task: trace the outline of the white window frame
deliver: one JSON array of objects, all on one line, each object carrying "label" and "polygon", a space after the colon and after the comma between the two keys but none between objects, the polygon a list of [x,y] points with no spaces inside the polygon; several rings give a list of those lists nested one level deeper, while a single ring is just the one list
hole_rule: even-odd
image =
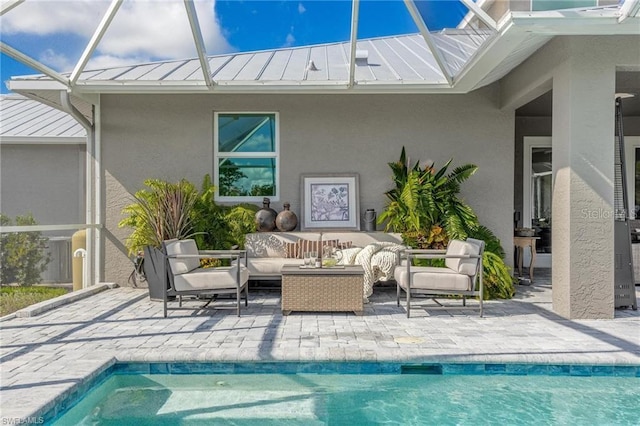
[{"label": "white window frame", "polygon": [[626,174],[627,192],[627,199],[629,208],[634,210],[635,204],[635,152],[636,148],[640,148],[640,136],[625,136],[624,141]]},{"label": "white window frame", "polygon": [[[215,193],[215,200],[222,202],[262,202],[265,196],[221,196],[219,192],[219,158],[271,158],[275,159],[275,195],[267,197],[272,201],[279,201],[280,197],[280,156],[279,113],[272,111],[219,111],[214,113],[213,124],[213,143],[214,147],[213,158],[213,162]],[[220,156],[219,149],[219,132],[218,125],[219,115],[273,115],[275,119],[274,144],[274,152],[230,152]]]}]

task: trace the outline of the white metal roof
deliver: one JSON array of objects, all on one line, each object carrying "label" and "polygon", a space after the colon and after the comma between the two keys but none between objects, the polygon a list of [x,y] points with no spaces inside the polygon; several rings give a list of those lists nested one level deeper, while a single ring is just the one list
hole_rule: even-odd
[{"label": "white metal roof", "polygon": [[625,0],[616,6],[539,12],[510,12],[496,24],[471,0],[462,0],[489,29],[483,30],[468,28],[430,32],[417,12],[412,0],[404,0],[421,33],[364,40],[356,40],[358,0],[353,0],[351,40],[347,42],[261,51],[208,56],[199,40],[199,28],[189,2],[185,1],[198,53],[198,58],[166,61],[86,71],[85,65],[122,1],[113,0],[111,6],[72,73],[62,74],[54,71],[0,41],[0,50],[40,71],[43,75],[13,77],[8,84],[12,90],[56,107],[60,105],[60,91],[70,92],[71,103],[91,121],[91,105],[100,93],[259,93],[263,92],[298,93],[466,93],[499,80],[555,36],[560,35],[603,35],[626,34],[640,35],[640,0]]},{"label": "white metal roof", "polygon": [[[309,81],[315,84],[348,81],[350,42],[345,42],[219,55],[207,57],[213,82],[221,85],[237,83],[289,83],[302,84]],[[367,58],[357,59],[355,81],[359,84],[373,83],[416,82],[435,84],[446,84],[447,80],[435,61],[433,55],[421,35],[413,34],[362,40],[357,41],[357,51],[366,51]],[[194,81],[203,80],[203,75],[199,60],[195,59],[165,61],[84,71],[79,75],[78,84],[88,84],[103,82],[126,82],[133,83]],[[492,33],[487,30],[447,30],[433,35],[436,44],[443,54],[448,68],[454,77],[469,59]],[[46,81],[52,79],[45,75],[19,77],[14,80]],[[61,74],[68,78],[69,74]]]},{"label": "white metal roof", "polygon": [[0,142],[6,143],[84,143],[86,139],[86,130],[68,114],[45,104],[17,95],[0,95]]}]

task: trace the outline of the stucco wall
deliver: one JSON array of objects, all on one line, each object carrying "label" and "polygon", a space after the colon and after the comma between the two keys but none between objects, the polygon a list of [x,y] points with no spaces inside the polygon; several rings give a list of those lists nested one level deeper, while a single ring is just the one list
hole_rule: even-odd
[{"label": "stucco wall", "polygon": [[[84,223],[84,145],[22,145],[2,144],[0,148],[0,211],[13,218],[17,215],[23,215],[31,212],[38,224],[71,224]],[[56,234],[65,234],[62,230]]]},{"label": "stucco wall", "polygon": [[[514,179],[514,202],[515,210],[522,211],[523,207],[522,189],[523,181],[523,145],[524,137],[529,136],[547,136],[551,137],[551,125],[552,127],[551,117],[516,117],[515,126],[515,156]],[[624,117],[623,121],[624,127],[624,132],[626,136],[640,136],[640,117],[633,116],[629,117]]]},{"label": "stucco wall", "polygon": [[512,111],[498,110],[496,86],[465,95],[185,95],[105,95],[101,98],[105,221],[105,279],[125,285],[131,268],[123,242],[130,230],[117,228],[122,208],[131,201],[130,195],[142,187],[143,180],[150,178],[177,180],[184,177],[198,184],[206,173],[213,173],[213,111],[277,111],[280,115],[281,184],[282,196],[271,204],[279,212],[284,201],[290,201],[293,212],[300,213],[300,174],[354,172],[360,175],[360,209],[373,208],[380,212],[385,204],[384,192],[391,187],[391,173],[386,163],[397,160],[403,144],[412,159],[433,160],[440,165],[453,156],[455,165],[472,162],[479,166],[479,172],[464,184],[462,194],[479,215],[481,222],[495,231],[505,244],[508,259],[512,259],[513,165],[514,116]]}]

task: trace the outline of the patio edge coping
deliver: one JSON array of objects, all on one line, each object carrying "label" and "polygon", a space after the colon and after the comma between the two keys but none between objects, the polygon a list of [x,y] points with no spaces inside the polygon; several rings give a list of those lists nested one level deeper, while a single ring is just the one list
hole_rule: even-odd
[{"label": "patio edge coping", "polygon": [[94,295],[100,292],[118,287],[118,283],[100,283],[94,286],[65,294],[61,296],[38,303],[19,310],[6,316],[0,317],[0,322],[16,318],[23,318],[34,317],[43,313],[54,309]]}]

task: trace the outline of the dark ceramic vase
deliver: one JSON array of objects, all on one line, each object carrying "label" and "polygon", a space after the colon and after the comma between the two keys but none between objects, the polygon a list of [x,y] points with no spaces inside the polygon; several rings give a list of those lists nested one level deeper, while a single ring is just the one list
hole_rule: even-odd
[{"label": "dark ceramic vase", "polygon": [[279,213],[276,218],[276,226],[279,230],[284,232],[291,231],[295,229],[298,223],[298,219],[295,213],[290,210],[290,204],[288,203],[283,204],[284,210]]},{"label": "dark ceramic vase", "polygon": [[273,231],[276,226],[276,222],[277,212],[270,208],[270,198],[263,198],[263,208],[257,211],[255,217],[256,230],[260,232],[266,232]]}]

